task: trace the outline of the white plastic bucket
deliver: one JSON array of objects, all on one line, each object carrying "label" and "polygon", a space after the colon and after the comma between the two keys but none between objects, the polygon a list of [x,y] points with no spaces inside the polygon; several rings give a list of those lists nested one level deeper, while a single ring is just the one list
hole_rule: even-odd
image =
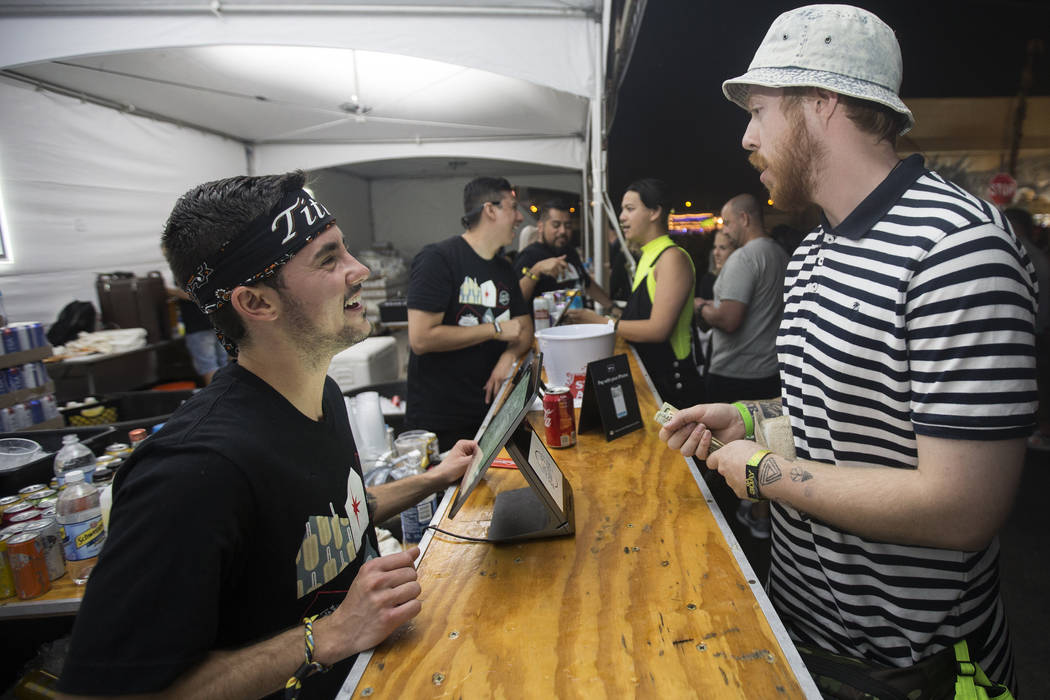
[{"label": "white plastic bucket", "polygon": [[615,333],[613,326],[606,324],[579,324],[547,328],[535,332],[540,350],[543,354],[543,363],[546,373],[548,386],[571,386],[574,374],[585,374],[587,363],[614,355]]}]

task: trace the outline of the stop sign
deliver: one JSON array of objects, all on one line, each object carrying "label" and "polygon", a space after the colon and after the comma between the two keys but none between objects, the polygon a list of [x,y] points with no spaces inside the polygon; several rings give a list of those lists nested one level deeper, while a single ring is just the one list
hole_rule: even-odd
[{"label": "stop sign", "polygon": [[1017,191],[1017,183],[1015,179],[1007,173],[1001,172],[991,178],[989,186],[989,191],[993,202],[999,205],[1005,205],[1011,203]]}]

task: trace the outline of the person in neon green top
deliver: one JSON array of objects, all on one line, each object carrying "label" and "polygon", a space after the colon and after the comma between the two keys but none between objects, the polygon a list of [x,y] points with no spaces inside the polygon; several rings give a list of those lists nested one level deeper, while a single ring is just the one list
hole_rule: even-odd
[{"label": "person in neon green top", "polygon": [[[661,398],[677,406],[691,405],[704,395],[694,355],[692,323],[695,272],[691,258],[685,250],[674,244],[667,232],[668,192],[665,182],[648,178],[631,183],[623,197],[620,224],[627,239],[642,249],[627,306],[616,326],[616,332],[635,347]],[[569,321],[575,323],[610,323],[608,319],[588,309],[570,309],[567,313]]]}]

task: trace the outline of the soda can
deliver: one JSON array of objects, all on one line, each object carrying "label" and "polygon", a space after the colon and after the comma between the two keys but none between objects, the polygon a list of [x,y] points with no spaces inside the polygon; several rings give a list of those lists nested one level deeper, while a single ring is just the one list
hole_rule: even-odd
[{"label": "soda can", "polygon": [[31,419],[28,409],[24,403],[18,403],[11,407],[14,413],[14,418],[15,430],[22,430],[32,426]]},{"label": "soda can", "polygon": [[20,523],[5,526],[0,529],[0,538],[7,536],[11,536],[23,532],[29,523]]},{"label": "soda can", "polygon": [[46,420],[43,407],[39,399],[33,399],[28,402],[28,407],[33,425],[40,423]]},{"label": "soda can", "polygon": [[17,493],[24,500],[28,500],[27,497],[34,493],[47,489],[46,485],[42,484],[33,484],[19,489]]},{"label": "soda can", "polygon": [[32,521],[39,520],[41,516],[41,511],[34,505],[27,502],[27,505],[31,505],[29,509],[11,516],[9,523],[11,525],[19,525],[26,524]]},{"label": "soda can", "polygon": [[8,384],[7,379],[6,372],[0,370],[0,394],[8,393]]},{"label": "soda can", "polygon": [[550,327],[550,321],[551,303],[545,296],[538,296],[533,299],[533,307],[534,329],[539,330],[545,329]]},{"label": "soda can", "polygon": [[545,434],[546,444],[551,447],[560,448],[576,445],[576,437],[575,420],[572,395],[567,387],[550,387],[544,396],[543,401]]},{"label": "soda can", "polygon": [[31,349],[31,345],[30,332],[27,324],[21,323],[12,325],[17,336],[19,348],[23,351]]},{"label": "soda can", "polygon": [[18,503],[22,502],[23,499],[17,495],[11,495],[0,498],[0,515],[9,507]]},{"label": "soda can", "polygon": [[45,420],[53,419],[59,415],[59,411],[57,407],[57,403],[53,394],[47,394],[40,398],[41,403],[44,408]]},{"label": "soda can", "polygon": [[40,596],[50,590],[51,584],[43,547],[38,532],[22,532],[7,540],[8,553],[16,595],[21,599],[28,599]]},{"label": "soda can", "polygon": [[11,524],[14,517],[19,514],[34,509],[33,505],[20,499],[18,502],[11,504],[4,508],[2,519],[2,525],[7,526]]},{"label": "soda can", "polygon": [[23,532],[30,533],[36,533],[44,552],[45,561],[50,581],[56,580],[66,573],[66,565],[62,545],[60,528],[55,518],[43,518],[38,521],[29,524]]},{"label": "soda can", "polygon": [[9,326],[5,326],[0,331],[0,338],[2,338],[2,342],[5,354],[15,353],[23,350],[19,345],[19,340],[18,335],[15,329]]},{"label": "soda can", "polygon": [[29,324],[32,347],[44,347],[48,345],[48,343],[44,329],[43,324],[39,322],[33,322]]},{"label": "soda can", "polygon": [[0,599],[11,597],[15,595],[15,591],[12,571],[10,565],[7,550],[7,541],[17,533],[10,533],[5,531],[0,531]]},{"label": "soda can", "polygon": [[15,366],[2,371],[6,373],[7,384],[9,392],[14,392],[24,388],[23,379],[21,375],[21,371],[19,367]]},{"label": "soda can", "polygon": [[0,410],[0,432],[12,432],[16,430],[14,418],[14,411],[12,407],[6,407]]},{"label": "soda can", "polygon": [[112,443],[105,448],[105,454],[115,457],[123,458],[131,454],[132,450],[128,444],[124,443]]},{"label": "soda can", "polygon": [[22,385],[22,388],[34,388],[38,386],[36,374],[36,370],[33,363],[27,363],[19,367]]},{"label": "soda can", "polygon": [[44,488],[25,497],[25,500],[30,503],[36,508],[41,508],[41,502],[46,498],[50,498],[52,497],[57,498],[57,493],[55,490],[48,488]]}]

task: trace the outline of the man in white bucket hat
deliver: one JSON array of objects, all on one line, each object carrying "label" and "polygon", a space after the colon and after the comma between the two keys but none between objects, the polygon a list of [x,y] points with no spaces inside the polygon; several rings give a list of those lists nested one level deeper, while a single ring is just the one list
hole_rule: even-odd
[{"label": "man in white bucket hat", "polygon": [[[1026,436],[1034,427],[1035,392],[1033,338],[1035,274],[1025,252],[998,210],[926,169],[920,156],[898,159],[894,138],[912,127],[914,117],[898,96],[902,73],[901,53],[892,29],[868,11],[843,5],[814,5],[786,12],[774,20],[746,74],[723,83],[725,95],[752,115],[742,140],[778,208],[794,210],[816,203],[822,219],[794,253],[785,279],[785,309],[777,341],[783,399],[766,405],[703,404],[682,410],[660,433],[671,447],[707,460],[740,496],[773,501],[773,532],[769,595],[798,645],[867,661],[872,667],[910,668],[965,638],[973,657],[993,680],[1013,684],[1012,655],[998,586],[996,533],[1009,512],[1024,461]],[[762,419],[783,413],[790,422],[790,439],[771,440]],[[712,434],[727,445],[708,456]],[[757,431],[770,453],[748,440]],[[950,649],[948,682],[955,681]]]}]

